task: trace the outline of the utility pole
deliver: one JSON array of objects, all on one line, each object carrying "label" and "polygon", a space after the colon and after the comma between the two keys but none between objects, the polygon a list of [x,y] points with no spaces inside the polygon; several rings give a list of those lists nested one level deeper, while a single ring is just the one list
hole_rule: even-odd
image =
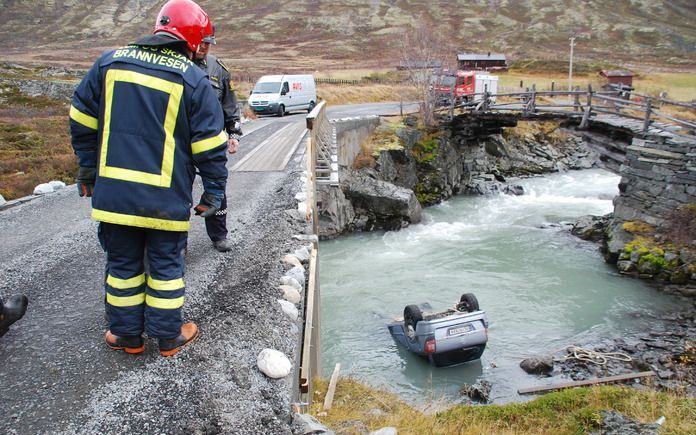
[{"label": "utility pole", "polygon": [[[572,91],[572,83],[573,61],[573,56],[574,44],[575,36],[569,38],[570,42],[570,48],[569,69],[569,76],[568,83],[569,91]],[[569,93],[569,101],[571,100],[571,96]]]}]

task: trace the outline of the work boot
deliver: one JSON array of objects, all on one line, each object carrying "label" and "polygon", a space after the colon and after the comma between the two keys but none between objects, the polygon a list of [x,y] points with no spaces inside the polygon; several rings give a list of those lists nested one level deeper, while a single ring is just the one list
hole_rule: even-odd
[{"label": "work boot", "polygon": [[106,333],[104,338],[107,346],[114,350],[122,350],[129,354],[137,354],[141,353],[145,350],[144,341],[142,336],[120,336],[114,335],[109,329]]},{"label": "work boot", "polygon": [[159,338],[159,344],[160,354],[165,357],[169,357],[174,355],[180,351],[185,346],[192,342],[198,337],[199,333],[197,325],[191,321],[182,325],[180,334],[177,338],[167,339]]},{"label": "work boot", "polygon": [[0,314],[0,337],[4,335],[9,330],[9,326],[22,318],[26,311],[28,304],[28,298],[23,295],[17,295],[11,297],[6,301],[3,304],[2,312]]},{"label": "work boot", "polygon": [[214,247],[217,251],[222,252],[227,252],[232,250],[232,246],[228,239],[224,239],[222,240],[212,242]]}]

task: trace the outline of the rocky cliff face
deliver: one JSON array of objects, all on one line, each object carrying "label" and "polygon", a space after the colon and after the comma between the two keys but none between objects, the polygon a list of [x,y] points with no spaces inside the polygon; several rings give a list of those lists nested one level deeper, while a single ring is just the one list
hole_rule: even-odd
[{"label": "rocky cliff face", "polygon": [[579,137],[559,130],[558,125],[546,126],[547,132],[533,128],[522,136],[515,134],[501,134],[478,138],[454,125],[435,131],[425,131],[414,127],[415,119],[405,123],[413,125],[396,131],[404,147],[400,149],[383,150],[379,154],[375,168],[342,172],[340,194],[336,189],[322,188],[320,195],[322,206],[321,237],[334,237],[346,231],[367,231],[377,229],[395,230],[420,221],[420,207],[436,204],[457,194],[489,195],[494,194],[523,194],[522,188],[506,181],[508,177],[532,175],[571,169],[583,169],[595,166],[598,155],[585,147]]}]

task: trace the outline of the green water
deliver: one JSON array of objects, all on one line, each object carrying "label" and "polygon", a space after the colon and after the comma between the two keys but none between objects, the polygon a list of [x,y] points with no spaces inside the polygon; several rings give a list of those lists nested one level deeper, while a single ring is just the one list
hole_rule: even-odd
[{"label": "green water", "polygon": [[[524,196],[457,197],[440,205],[426,209],[423,222],[398,232],[362,233],[320,243],[322,310],[322,362],[325,374],[330,374],[336,363],[341,363],[341,374],[351,376],[373,386],[386,388],[413,402],[424,402],[436,399],[458,402],[461,386],[483,379],[492,383],[492,399],[499,403],[526,399],[516,393],[517,389],[540,384],[540,379],[526,374],[517,366],[522,358],[556,351],[570,344],[582,345],[652,328],[654,316],[679,308],[678,302],[671,296],[658,292],[641,281],[617,275],[614,267],[605,264],[595,244],[578,239],[560,224],[587,214],[602,215],[613,211],[612,199],[618,192],[619,177],[603,170],[589,170],[521,180],[526,192]],[[450,307],[466,292],[475,293],[490,322],[488,345],[481,360],[449,368],[436,368],[397,345],[390,336],[386,323],[402,315],[405,305],[427,302],[437,311]]]}]

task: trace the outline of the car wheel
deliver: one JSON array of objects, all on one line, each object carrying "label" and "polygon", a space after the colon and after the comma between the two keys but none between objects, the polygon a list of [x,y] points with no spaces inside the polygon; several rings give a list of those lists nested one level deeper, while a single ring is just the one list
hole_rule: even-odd
[{"label": "car wheel", "polygon": [[281,104],[278,109],[277,114],[279,117],[283,117],[285,114],[285,110],[284,105]]},{"label": "car wheel", "polygon": [[470,312],[479,311],[479,304],[477,299],[474,294],[470,293],[466,293],[461,295],[460,301],[457,305],[457,310],[463,312]]},{"label": "car wheel", "polygon": [[423,320],[423,316],[421,311],[417,305],[407,305],[404,310],[404,325],[407,331],[412,330],[415,338],[415,333],[416,325],[419,321]]},{"label": "car wheel", "polygon": [[315,106],[315,104],[313,101],[309,103],[308,109],[308,113],[311,113]]}]

